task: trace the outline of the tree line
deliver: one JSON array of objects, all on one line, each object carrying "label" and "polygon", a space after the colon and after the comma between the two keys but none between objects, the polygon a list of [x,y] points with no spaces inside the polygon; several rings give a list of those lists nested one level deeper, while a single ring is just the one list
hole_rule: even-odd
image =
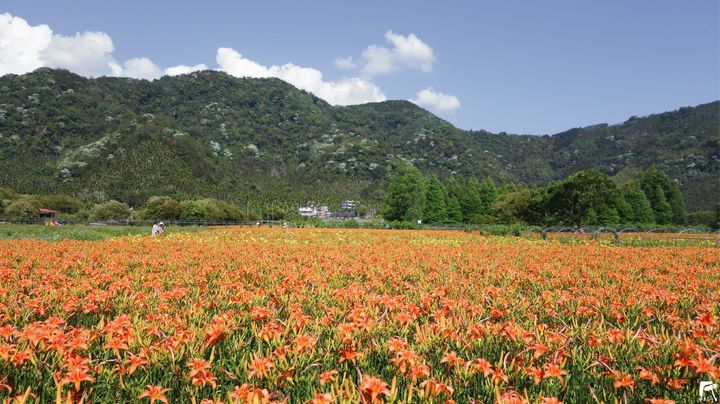
[{"label": "tree line", "polygon": [[154,196],[149,198],[143,208],[131,208],[127,203],[115,200],[109,200],[90,206],[75,197],[67,195],[20,195],[11,190],[4,188],[0,188],[0,215],[15,220],[38,219],[40,208],[50,209],[60,212],[63,218],[70,219],[113,220],[143,219],[148,220],[222,221],[248,221],[259,220],[261,216],[255,211],[245,210],[234,204],[211,198],[196,199],[179,201],[167,196]]},{"label": "tree line", "polygon": [[593,169],[578,172],[563,179],[554,181],[544,187],[530,188],[510,184],[499,186],[489,179],[451,177],[442,181],[434,176],[427,177],[408,163],[399,166],[390,182],[381,215],[388,221],[414,223],[418,220],[430,224],[458,224],[462,223],[483,224],[502,223],[507,224],[518,223],[547,226],[557,225],[578,226],[595,225],[670,226],[703,225],[716,228],[720,227],[720,203],[713,212],[701,212],[688,215],[682,195],[677,184],[662,171],[652,167],[620,184],[613,178]]},{"label": "tree line", "polygon": [[[543,187],[530,188],[513,184],[497,184],[491,180],[472,177],[450,177],[442,180],[434,176],[425,176],[411,164],[401,164],[397,168],[382,199],[380,213],[385,220],[399,224],[416,224],[418,220],[426,224],[522,224],[546,226],[596,226],[619,225],[645,227],[658,226],[700,226],[720,228],[720,203],[713,211],[688,213],[677,184],[662,171],[652,167],[622,183],[596,170],[581,171]],[[249,199],[244,205],[211,198],[180,200],[167,196],[152,196],[142,205],[131,208],[126,202],[110,200],[92,204],[69,195],[21,195],[9,189],[0,188],[0,216],[12,219],[36,219],[40,208],[57,210],[66,218],[98,220],[125,220],[129,219],[213,221],[302,220],[293,208],[276,200],[251,204]]]}]

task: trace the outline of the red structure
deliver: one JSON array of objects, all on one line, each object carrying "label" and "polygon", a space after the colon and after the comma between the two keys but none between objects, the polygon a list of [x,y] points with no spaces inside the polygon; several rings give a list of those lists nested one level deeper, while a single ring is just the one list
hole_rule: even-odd
[{"label": "red structure", "polygon": [[49,209],[39,208],[40,218],[47,219],[46,224],[46,225],[53,226],[59,226],[60,224],[58,220],[57,216],[59,212],[54,210]]}]

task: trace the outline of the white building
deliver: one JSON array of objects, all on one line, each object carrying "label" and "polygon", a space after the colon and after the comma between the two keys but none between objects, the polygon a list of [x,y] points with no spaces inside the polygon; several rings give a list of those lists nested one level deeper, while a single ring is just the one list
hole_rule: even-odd
[{"label": "white building", "polygon": [[352,200],[345,200],[341,202],[341,209],[344,210],[352,210],[356,208],[357,204],[357,202]]},{"label": "white building", "polygon": [[313,207],[299,207],[298,210],[298,214],[302,217],[315,217],[317,214],[317,210]]}]

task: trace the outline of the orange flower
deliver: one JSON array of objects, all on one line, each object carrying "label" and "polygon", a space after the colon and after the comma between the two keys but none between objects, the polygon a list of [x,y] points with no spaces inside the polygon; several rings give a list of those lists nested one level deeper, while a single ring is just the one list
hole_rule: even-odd
[{"label": "orange flower", "polygon": [[526,374],[527,374],[533,377],[534,384],[537,385],[544,379],[544,370],[540,368],[532,367],[532,366],[525,369]]},{"label": "orange flower", "polygon": [[421,365],[414,365],[410,368],[409,375],[413,383],[415,383],[420,379],[426,378],[430,376],[430,369],[428,365],[423,364]]},{"label": "orange flower", "polygon": [[81,368],[76,368],[67,372],[62,382],[63,386],[65,384],[72,383],[74,386],[76,391],[80,391],[80,386],[83,381],[92,382],[96,379],[86,373],[86,371]]},{"label": "orange flower", "polygon": [[562,376],[569,373],[561,368],[561,367],[554,363],[546,363],[543,367],[543,378],[545,379],[555,377],[560,380],[562,380]]},{"label": "orange flower", "polygon": [[127,361],[129,365],[128,368],[127,373],[131,375],[135,372],[137,368],[141,368],[145,370],[146,365],[150,364],[148,360],[138,355],[130,355]]},{"label": "orange flower", "polygon": [[250,366],[249,378],[256,377],[261,380],[266,377],[275,366],[272,360],[268,358],[264,357],[259,357],[255,356]]},{"label": "orange flower", "polygon": [[355,351],[352,347],[348,347],[348,348],[343,349],[340,356],[339,363],[341,363],[345,361],[349,361],[353,363],[354,365],[356,362],[356,358],[361,355],[361,353],[357,351]]},{"label": "orange flower", "polygon": [[386,383],[379,378],[370,376],[364,376],[360,389],[362,393],[362,397],[364,402],[370,402],[368,403],[376,402],[380,395],[389,396],[390,392]]},{"label": "orange flower", "polygon": [[328,370],[330,371],[325,371],[320,374],[320,384],[322,385],[330,383],[335,381],[339,372],[336,370]]},{"label": "orange flower", "polygon": [[421,384],[421,387],[424,387],[427,392],[431,397],[435,397],[439,395],[444,393],[446,398],[450,397],[454,391],[452,387],[443,383],[438,382],[434,380],[427,380]]},{"label": "orange flower", "polygon": [[666,385],[672,389],[681,389],[687,382],[686,380],[680,379],[672,378],[667,381]]},{"label": "orange flower", "polygon": [[332,393],[317,393],[314,397],[306,402],[308,404],[330,404],[334,402],[334,398]]},{"label": "orange flower", "polygon": [[441,357],[440,363],[444,363],[448,365],[449,367],[453,367],[458,366],[464,363],[462,359],[458,357],[455,351],[451,351],[453,352],[446,352],[442,359]]},{"label": "orange flower", "polygon": [[616,389],[622,388],[626,388],[633,392],[634,392],[634,389],[635,383],[631,375],[627,375],[623,376],[618,376],[616,381],[613,384]]},{"label": "orange flower", "polygon": [[159,401],[168,404],[168,400],[164,393],[172,390],[168,388],[164,388],[161,386],[147,384],[149,385],[146,385],[147,389],[140,394],[139,398],[141,399],[146,397],[150,399],[150,404],[152,404],[156,401]]}]

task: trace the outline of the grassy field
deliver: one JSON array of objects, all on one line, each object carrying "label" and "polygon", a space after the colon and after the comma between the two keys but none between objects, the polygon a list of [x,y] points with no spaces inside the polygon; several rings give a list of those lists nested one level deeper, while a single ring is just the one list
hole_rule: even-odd
[{"label": "grassy field", "polygon": [[[0,224],[0,240],[5,239],[28,239],[37,240],[56,241],[68,239],[77,240],[104,240],[110,238],[126,236],[150,235],[150,228],[146,226],[100,226],[78,225],[70,225],[55,227],[40,225],[32,225]],[[165,235],[183,232],[196,232],[205,228],[192,226],[184,227],[179,227],[171,226],[166,228]]]}]

